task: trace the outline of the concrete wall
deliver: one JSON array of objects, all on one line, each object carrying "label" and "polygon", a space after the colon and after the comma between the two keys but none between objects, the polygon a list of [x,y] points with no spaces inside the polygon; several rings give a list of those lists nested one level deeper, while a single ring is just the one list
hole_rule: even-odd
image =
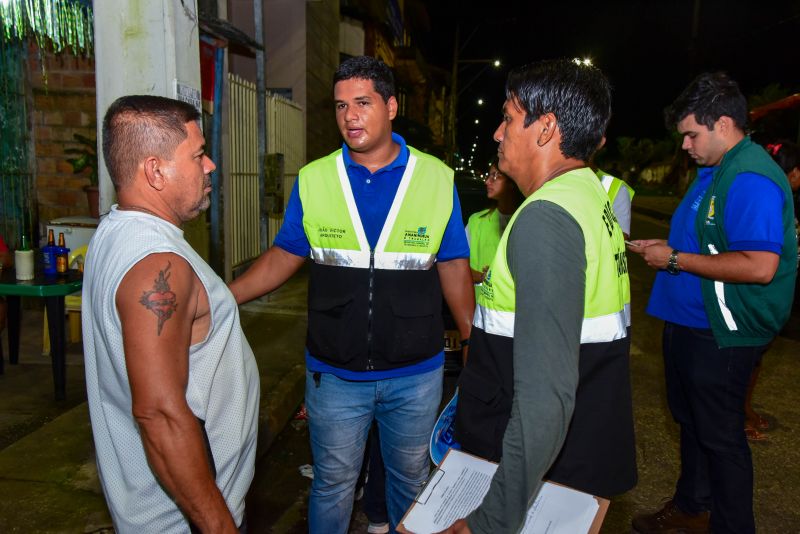
[{"label": "concrete wall", "polygon": [[[227,16],[227,20],[237,28],[241,30],[250,37],[255,39],[255,32],[253,0],[228,0],[226,6]],[[229,49],[228,58],[228,71],[256,84],[256,65],[254,56],[242,55],[245,51],[239,50],[232,53]],[[266,4],[264,8],[266,12]]]},{"label": "concrete wall", "polygon": [[67,159],[76,156],[63,153],[67,147],[81,148],[74,141],[73,134],[78,133],[91,139],[95,138],[96,115],[94,61],[89,58],[77,57],[65,52],[57,56],[49,53],[40,54],[36,48],[32,47],[28,58],[29,78],[33,101],[31,111],[33,145],[36,164],[35,173],[35,186],[40,224],[46,225],[50,220],[64,216],[89,215],[88,205],[83,187],[89,185],[88,170],[75,175]]},{"label": "concrete wall", "polygon": [[[146,2],[94,2],[94,14],[95,60],[97,76],[97,116],[102,117],[110,104],[120,96],[131,94],[148,94],[188,100],[197,99],[191,103],[200,108],[199,23],[196,2],[192,0],[162,0]],[[203,258],[208,258],[209,235],[206,217],[202,216],[184,225],[184,236]],[[101,156],[100,193],[100,212],[108,211],[116,196]]]},{"label": "concrete wall", "polygon": [[267,59],[266,74],[266,86],[272,89],[290,89],[291,99],[305,108],[307,95],[306,88],[307,74],[306,51],[307,19],[307,6],[305,1],[301,2],[294,0],[264,0],[264,24],[265,54]]},{"label": "concrete wall", "polygon": [[332,93],[332,79],[339,62],[339,25],[340,17],[338,0],[321,0],[307,3],[307,48],[306,52],[307,70],[307,95],[305,104],[307,128],[307,156],[310,161],[329,153],[340,145],[342,141],[335,120]]},{"label": "concrete wall", "polygon": [[[150,94],[174,98],[178,97],[176,88],[196,90],[199,97],[200,83],[199,50],[199,25],[195,1],[162,0],[149,2],[94,2],[94,17],[95,59],[97,75],[97,114],[102,117],[109,105],[120,96],[131,94]],[[101,195],[100,206],[101,212],[106,211],[114,201],[113,187],[106,171],[101,164],[100,191]]]}]

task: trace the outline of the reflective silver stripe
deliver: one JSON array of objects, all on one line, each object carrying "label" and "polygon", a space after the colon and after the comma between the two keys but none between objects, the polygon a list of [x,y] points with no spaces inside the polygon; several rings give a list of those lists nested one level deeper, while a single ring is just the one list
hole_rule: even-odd
[{"label": "reflective silver stripe", "polygon": [[609,192],[611,187],[613,183],[613,177],[608,175],[604,175],[601,179],[601,183],[607,194]]},{"label": "reflective silver stripe", "polygon": [[376,252],[374,260],[376,269],[394,270],[430,270],[435,262],[435,255],[431,254],[409,253]]},{"label": "reflective silver stripe", "polygon": [[631,318],[632,314],[631,309],[631,304],[627,302],[624,306],[624,312],[625,316],[626,326],[629,327],[631,326]]},{"label": "reflective silver stripe", "polygon": [[375,248],[376,255],[383,253],[394,225],[410,183],[413,172],[418,158],[414,154],[409,154],[407,164],[396,193]]},{"label": "reflective silver stripe", "polygon": [[583,319],[581,334],[581,344],[592,343],[608,342],[623,338],[627,336],[626,326],[627,328],[625,309],[621,311],[602,316]]},{"label": "reflective silver stripe", "polygon": [[[350,216],[351,220],[361,251],[366,251],[368,257],[370,248],[359,215],[343,160],[342,154],[339,154],[336,159],[338,173],[341,187],[343,192]],[[367,266],[370,264],[367,260]]]},{"label": "reflective silver stripe", "polygon": [[[370,253],[354,250],[326,249],[314,246],[311,250],[311,258],[315,263],[324,265],[359,268],[369,268]],[[435,262],[435,256],[430,254],[394,253],[389,253],[375,254],[374,268],[388,270],[429,270]]]},{"label": "reflective silver stripe", "polygon": [[[725,321],[726,325],[730,331],[737,331],[738,327],[729,308],[726,303],[725,297],[724,284],[722,281],[714,281],[714,287],[720,311]],[[713,244],[708,244],[709,251],[713,255],[718,254],[718,251]]]},{"label": "reflective silver stripe", "polygon": [[[629,324],[630,308],[627,304],[626,309],[604,316],[583,319],[581,333],[581,344],[590,343],[609,342],[626,337],[627,333],[626,328]],[[472,324],[490,334],[513,338],[515,319],[515,313],[510,311],[501,311],[489,309],[482,305],[477,305]]]},{"label": "reflective silver stripe", "polygon": [[326,249],[319,247],[311,247],[311,257],[314,262],[318,264],[333,266],[360,268],[369,268],[369,264],[370,256],[368,251],[331,249]]},{"label": "reflective silver stripe", "polygon": [[480,304],[476,306],[473,321],[473,325],[482,329],[487,333],[507,337],[513,337],[515,318],[515,312],[511,311],[502,311],[490,309]]}]

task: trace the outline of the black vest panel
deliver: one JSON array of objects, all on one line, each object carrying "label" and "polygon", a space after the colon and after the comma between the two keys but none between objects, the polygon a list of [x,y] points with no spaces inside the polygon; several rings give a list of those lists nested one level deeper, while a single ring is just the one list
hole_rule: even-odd
[{"label": "black vest panel", "polygon": [[[630,336],[607,343],[582,344],[579,362],[579,380],[573,415],[562,449],[544,478],[600,497],[609,497],[623,493],[636,485],[637,475],[629,365]],[[474,327],[471,335],[469,359],[460,377],[455,436],[464,451],[498,462],[502,456],[502,441],[510,416],[513,397],[513,339],[492,335]]]},{"label": "black vest panel", "polygon": [[[459,394],[455,423],[455,438],[464,451],[498,463],[502,455],[502,441],[510,415],[513,397],[513,365],[511,359],[513,352],[513,338],[490,335],[480,328],[473,326],[470,338],[470,348],[467,365],[463,369],[458,380]],[[505,363],[502,358],[493,358],[492,354],[504,354],[508,356]]]},{"label": "black vest panel", "polygon": [[384,370],[402,367],[418,363],[441,352],[444,344],[444,331],[442,315],[442,295],[438,272],[435,267],[427,271],[403,270],[372,270],[372,296],[370,301],[370,269],[339,267],[312,263],[309,283],[307,348],[314,358],[333,366],[353,371]]}]

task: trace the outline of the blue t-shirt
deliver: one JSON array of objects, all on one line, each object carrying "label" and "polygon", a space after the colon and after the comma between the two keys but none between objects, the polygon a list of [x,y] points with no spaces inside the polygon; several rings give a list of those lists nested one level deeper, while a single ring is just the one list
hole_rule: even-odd
[{"label": "blue t-shirt", "polygon": [[[781,254],[783,242],[782,208],[784,200],[782,190],[768,178],[755,173],[745,172],[737,175],[727,195],[725,211],[725,230],[730,251],[767,251]],[[672,275],[661,269],[657,274],[647,307],[647,313],[666,321],[693,328],[711,328],[703,301],[700,276],[682,271],[677,275]],[[700,253],[699,241],[695,225],[699,207],[711,183],[716,167],[700,168],[697,177],[672,216],[668,244],[679,252]]]},{"label": "blue t-shirt", "polygon": [[[404,139],[394,132],[391,139],[401,147],[397,158],[387,166],[372,173],[365,167],[353,162],[347,144],[342,145],[343,159],[358,212],[370,247],[375,248],[408,162],[409,152]],[[340,378],[350,380],[376,380],[424,373],[444,365],[444,352],[439,353],[424,361],[410,366],[381,371],[351,371],[328,365],[313,357],[306,351],[306,364],[309,371],[330,373]],[[308,257],[310,253],[310,244],[303,228],[303,209],[296,182],[291,192],[285,213],[284,221],[274,241],[275,245],[297,256]],[[453,208],[436,256],[438,261],[447,261],[460,258],[469,258],[469,248],[462,224],[460,203],[454,186],[453,193]]]}]

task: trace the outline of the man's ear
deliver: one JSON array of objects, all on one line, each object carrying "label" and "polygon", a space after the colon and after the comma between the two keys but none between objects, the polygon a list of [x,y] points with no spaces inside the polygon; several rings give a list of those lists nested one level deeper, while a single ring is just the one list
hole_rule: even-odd
[{"label": "man's ear", "polygon": [[719,128],[721,134],[728,135],[735,131],[737,128],[732,118],[723,114],[716,122],[716,127]]},{"label": "man's ear", "polygon": [[542,115],[537,121],[540,125],[540,131],[537,140],[537,145],[541,147],[548,143],[554,136],[557,126],[557,121],[555,115],[549,112]]},{"label": "man's ear", "polygon": [[396,117],[398,108],[398,104],[396,99],[394,96],[390,96],[386,103],[389,113],[389,117],[391,121]]},{"label": "man's ear", "polygon": [[162,171],[162,166],[164,162],[159,158],[154,156],[151,156],[146,158],[143,164],[145,177],[150,187],[159,191],[163,189],[165,185],[166,179]]}]

